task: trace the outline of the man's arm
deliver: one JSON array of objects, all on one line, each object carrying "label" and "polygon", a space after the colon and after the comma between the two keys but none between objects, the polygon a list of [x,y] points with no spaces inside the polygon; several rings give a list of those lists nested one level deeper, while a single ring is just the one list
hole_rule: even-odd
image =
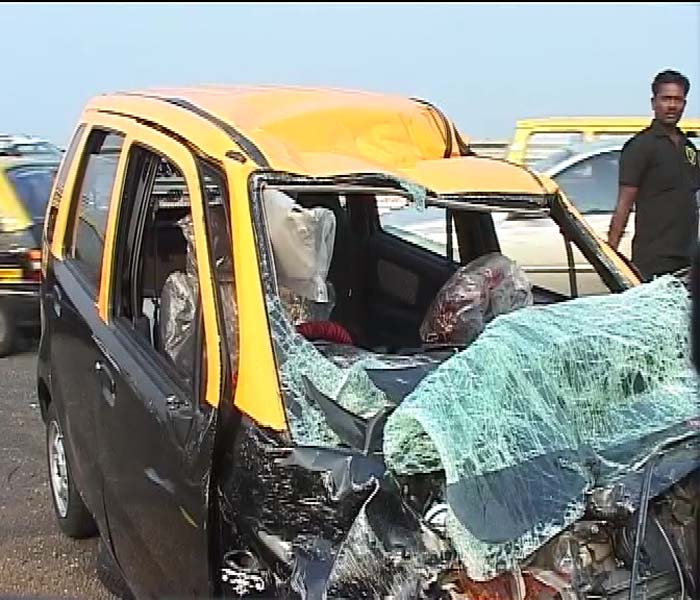
[{"label": "man's arm", "polygon": [[622,236],[626,227],[628,220],[638,192],[638,188],[625,185],[620,185],[617,203],[615,211],[612,217],[608,234],[608,243],[613,249],[617,250]]},{"label": "man's arm", "polygon": [[628,221],[630,212],[635,203],[640,185],[647,169],[648,159],[648,147],[639,136],[635,136],[624,145],[620,156],[619,177],[619,187],[617,204],[611,220],[608,235],[608,243],[613,249],[617,250]]}]

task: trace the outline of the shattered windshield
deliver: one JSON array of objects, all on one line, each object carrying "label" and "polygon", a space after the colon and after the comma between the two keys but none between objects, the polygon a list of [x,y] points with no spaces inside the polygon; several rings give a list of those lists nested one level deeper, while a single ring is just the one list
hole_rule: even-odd
[{"label": "shattered windshield", "polygon": [[[370,226],[377,216],[366,194],[341,202],[332,194],[302,196],[266,187],[254,204],[262,240],[268,240],[262,256],[268,314],[288,424],[296,445],[345,450],[376,459],[395,477],[437,476],[443,487],[430,510],[445,513],[443,532],[472,580],[487,580],[519,565],[552,538],[582,518],[594,490],[628,480],[660,444],[693,433],[698,412],[695,400],[695,377],[689,367],[687,341],[688,294],[682,282],[670,276],[620,294],[588,297],[564,302],[555,296],[538,296],[517,264],[497,253],[487,252],[465,266],[438,259],[431,266],[391,235]],[[656,494],[671,485],[670,479],[659,476],[651,486]],[[642,489],[637,477],[629,489]],[[391,331],[401,340],[389,339]]]}]

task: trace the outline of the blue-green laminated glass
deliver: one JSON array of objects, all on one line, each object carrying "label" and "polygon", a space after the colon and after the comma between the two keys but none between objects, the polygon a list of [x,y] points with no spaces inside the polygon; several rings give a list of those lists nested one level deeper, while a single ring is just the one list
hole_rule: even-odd
[{"label": "blue-green laminated glass", "polygon": [[687,290],[677,279],[667,276],[617,295],[589,297],[551,306],[527,308],[496,318],[472,345],[431,372],[390,416],[384,430],[384,456],[389,469],[404,475],[442,469],[446,475],[448,509],[447,531],[471,578],[486,579],[517,564],[552,537],[583,516],[587,492],[598,485],[609,484],[643,464],[657,443],[682,432],[698,416],[696,380],[689,361],[689,302]]}]

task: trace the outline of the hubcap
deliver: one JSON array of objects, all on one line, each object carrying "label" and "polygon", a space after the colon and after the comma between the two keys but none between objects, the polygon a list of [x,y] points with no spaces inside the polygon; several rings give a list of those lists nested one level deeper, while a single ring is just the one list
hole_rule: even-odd
[{"label": "hubcap", "polygon": [[56,506],[59,513],[62,518],[66,517],[68,510],[68,490],[69,482],[66,458],[64,449],[63,438],[60,427],[56,421],[52,421],[50,425],[49,434],[49,457],[50,473],[53,495]]}]

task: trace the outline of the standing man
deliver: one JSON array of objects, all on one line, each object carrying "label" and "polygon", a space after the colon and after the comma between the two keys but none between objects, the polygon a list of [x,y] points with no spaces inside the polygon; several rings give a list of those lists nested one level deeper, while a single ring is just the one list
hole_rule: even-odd
[{"label": "standing man", "polygon": [[698,191],[700,187],[700,168],[697,149],[677,125],[684,111],[690,86],[689,80],[679,72],[669,70],[658,73],[652,84],[652,104],[654,118],[650,126],[632,137],[623,147],[620,162],[618,202],[609,228],[608,243],[616,250],[632,209],[636,204],[635,219],[635,234],[632,244],[632,260],[646,281],[663,274],[670,273],[690,266],[698,236]]}]

